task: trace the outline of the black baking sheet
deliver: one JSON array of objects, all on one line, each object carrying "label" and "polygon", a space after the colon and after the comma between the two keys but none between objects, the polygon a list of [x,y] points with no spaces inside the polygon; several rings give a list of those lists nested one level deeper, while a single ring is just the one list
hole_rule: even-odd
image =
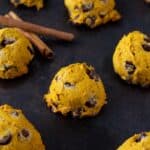
[{"label": "black baking sheet", "polygon": [[[150,35],[150,7],[143,2],[143,0],[117,0],[117,7],[123,17],[121,21],[114,23],[110,23],[92,30],[84,27],[74,27],[68,20],[68,16],[63,4],[63,0],[47,0],[45,3],[45,8],[38,12],[34,9],[28,9],[24,7],[20,7],[16,9],[10,4],[8,0],[0,0],[0,13],[4,14],[13,9],[19,15],[26,20],[43,25],[71,32],[73,32],[77,37],[74,42],[70,43],[59,41],[51,38],[43,37],[44,41],[52,47],[55,52],[54,60],[50,61],[45,60],[37,53],[35,58],[30,67],[30,73],[18,79],[6,81],[4,80],[0,80],[0,104],[4,104],[6,103],[22,109],[28,118],[36,127],[40,131],[47,150],[108,150],[115,150],[123,141],[125,139],[133,134],[138,132],[150,130],[150,88],[144,89],[137,86],[132,86],[127,84],[118,78],[113,71],[112,64],[112,54],[117,43],[123,34],[133,30],[140,30]],[[43,100],[43,95],[48,89],[49,83],[58,69],[63,66],[76,62],[86,62],[93,65],[101,76],[106,88],[108,100],[108,103],[97,117],[79,120],[69,118],[65,118],[59,115],[52,114],[47,108]]]}]

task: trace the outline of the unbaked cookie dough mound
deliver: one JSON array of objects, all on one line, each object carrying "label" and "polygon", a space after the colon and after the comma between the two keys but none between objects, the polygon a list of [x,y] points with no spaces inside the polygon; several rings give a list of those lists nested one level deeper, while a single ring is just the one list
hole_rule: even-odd
[{"label": "unbaked cookie dough mound", "polygon": [[34,7],[35,6],[38,10],[42,8],[43,8],[43,0],[10,0],[12,4],[14,4],[16,7],[20,5],[24,5],[28,7]]},{"label": "unbaked cookie dough mound", "polygon": [[0,30],[0,78],[5,79],[10,79],[18,77],[23,75],[24,74],[28,73],[28,66],[30,62],[33,58],[34,57],[33,53],[33,49],[31,44],[27,38],[23,35],[17,29],[13,28],[5,28]]},{"label": "unbaked cookie dough mound", "polygon": [[12,107],[8,105],[3,105],[1,106],[0,107],[0,150],[45,150],[45,146],[43,145],[41,137],[39,133],[33,126],[26,118],[23,114],[21,110],[15,109]]},{"label": "unbaked cookie dough mound", "polygon": [[90,27],[91,28],[93,28],[102,24],[104,24],[110,21],[115,21],[120,19],[121,17],[117,10],[113,9],[115,8],[115,0],[63,0],[65,1],[65,5],[68,10],[70,16],[70,20],[75,24],[79,25],[84,24]]},{"label": "unbaked cookie dough mound", "polygon": [[119,150],[149,150],[150,148],[150,132],[143,132],[139,134],[136,134],[125,141],[118,149]]},{"label": "unbaked cookie dough mound", "polygon": [[138,84],[144,87],[146,86],[146,87],[150,85],[150,38],[146,35],[138,31],[135,31],[128,34],[129,35],[124,35],[123,37],[118,44],[114,53],[113,58],[113,63],[115,72],[124,80],[130,83],[134,84]]},{"label": "unbaked cookie dough mound", "polygon": [[58,112],[66,116],[66,115],[70,115],[74,117],[80,118],[90,116],[94,116],[99,113],[102,107],[106,102],[105,100],[106,98],[105,90],[102,82],[99,76],[95,71],[93,67],[88,65],[84,63],[76,63],[68,66],[64,67],[58,71],[58,72],[55,76],[49,88],[49,92],[45,95],[45,101],[47,102],[47,106],[51,108],[54,113]]}]

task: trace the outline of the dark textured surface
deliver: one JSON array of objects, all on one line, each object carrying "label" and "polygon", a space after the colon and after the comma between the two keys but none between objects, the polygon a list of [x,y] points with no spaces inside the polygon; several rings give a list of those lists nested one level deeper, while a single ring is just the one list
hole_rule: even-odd
[{"label": "dark textured surface", "polygon": [[[143,2],[143,0],[117,0],[117,7],[123,16],[122,20],[116,23],[111,23],[93,30],[81,27],[74,27],[69,23],[67,14],[63,4],[63,0],[47,0],[45,9],[38,12],[34,9],[29,9],[22,7],[16,9],[6,0],[0,0],[0,13],[3,14],[9,10],[13,10],[26,20],[45,25],[50,27],[54,27],[75,33],[79,37],[72,43],[66,43],[48,38],[43,39],[55,50],[55,59],[52,61],[45,61],[42,57],[37,54],[31,66],[30,73],[27,75],[15,80],[7,81],[0,80],[0,104],[7,103],[22,109],[31,122],[35,125],[40,132],[48,150],[93,150],[97,149],[106,150],[115,150],[118,145],[121,144],[124,139],[137,132],[148,130],[150,130],[150,88],[146,89],[143,89],[139,87],[127,85],[114,74],[112,66],[112,54],[116,44],[123,34],[133,30],[140,30],[148,34],[150,30],[150,7]],[[63,66],[71,63],[78,62],[82,62],[84,61],[93,65],[101,76],[104,82],[107,91],[108,99],[108,103],[97,117],[89,119],[78,120],[70,119],[50,113],[42,99],[43,95],[47,90],[50,82],[53,76],[58,69]]]}]

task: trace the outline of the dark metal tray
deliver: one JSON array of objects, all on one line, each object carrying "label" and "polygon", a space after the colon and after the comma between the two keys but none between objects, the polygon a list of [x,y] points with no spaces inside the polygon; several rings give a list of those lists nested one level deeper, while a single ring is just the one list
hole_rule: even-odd
[{"label": "dark metal tray", "polygon": [[[145,0],[117,0],[117,7],[124,17],[121,21],[114,23],[110,23],[92,30],[84,27],[76,27],[70,24],[68,20],[68,16],[63,4],[63,0],[47,0],[44,9],[38,12],[34,9],[28,9],[24,7],[20,7],[16,9],[6,0],[0,0],[0,13],[3,14],[8,12],[8,10],[13,10],[23,18],[28,21],[63,30],[75,33],[77,36],[76,40],[72,43],[63,42],[44,37],[44,39],[54,50],[56,55],[53,61],[44,60],[37,52],[37,54],[31,66],[29,74],[18,79],[6,81],[4,80],[0,80],[0,104],[4,104],[6,103],[22,109],[28,118],[36,127],[40,131],[47,150],[98,150],[115,150],[123,141],[125,139],[135,133],[147,130],[150,130],[150,88],[146,89],[143,89],[137,86],[132,86],[127,84],[121,80],[119,78],[113,71],[112,64],[112,55],[118,41],[124,33],[134,30],[140,30],[148,34],[150,30],[150,7],[143,2]],[[105,85],[108,97],[108,103],[97,117],[93,118],[78,120],[67,118],[51,113],[47,108],[43,100],[43,95],[48,89],[49,83],[58,69],[63,66],[76,62],[86,62],[93,65],[101,76]]]}]

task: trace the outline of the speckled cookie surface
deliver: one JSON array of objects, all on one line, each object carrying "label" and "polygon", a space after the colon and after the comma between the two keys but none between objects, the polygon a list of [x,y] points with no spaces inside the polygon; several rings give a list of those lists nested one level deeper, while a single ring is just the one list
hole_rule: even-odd
[{"label": "speckled cookie surface", "polygon": [[5,28],[0,30],[0,78],[5,79],[10,79],[21,76],[24,74],[28,73],[28,65],[32,59],[34,55],[33,54],[33,49],[31,44],[28,39],[17,30],[18,29],[12,28]]},{"label": "speckled cookie surface", "polygon": [[65,1],[65,5],[68,10],[68,11],[70,15],[70,19],[74,24],[78,24],[79,25],[84,24],[92,28],[93,28],[99,25],[104,24],[110,21],[115,21],[120,19],[121,17],[117,10],[113,9],[115,8],[115,1],[113,0],[63,0]]},{"label": "speckled cookie surface", "polygon": [[125,141],[118,149],[119,150],[149,150],[150,148],[150,132],[142,132],[144,133],[136,134]]},{"label": "speckled cookie surface", "polygon": [[12,4],[14,4],[16,7],[20,5],[24,5],[28,7],[34,7],[35,6],[38,10],[42,8],[43,8],[43,0],[10,0]]},{"label": "speckled cookie surface", "polygon": [[118,44],[114,53],[113,58],[113,63],[115,72],[124,80],[125,80],[130,83],[135,84],[139,84],[144,87],[150,85],[150,38],[146,35],[138,31],[135,31],[128,34],[129,35],[124,35],[123,37]]},{"label": "speckled cookie surface", "polygon": [[99,113],[99,112],[104,104],[106,103],[105,98],[106,100],[106,96],[103,84],[100,78],[92,66],[88,66],[87,64],[83,63],[76,63],[68,66],[64,67],[58,71],[58,72],[55,76],[49,88],[49,92],[45,95],[45,100],[47,103],[48,107],[51,107],[53,112],[58,112],[64,115],[71,115],[74,117],[80,118],[90,116],[94,116]]},{"label": "speckled cookie surface", "polygon": [[42,142],[41,136],[40,135],[36,129],[33,126],[26,118],[23,114],[21,110],[19,110],[15,109],[8,105],[4,105],[0,106],[0,150],[45,150],[45,148]]}]

